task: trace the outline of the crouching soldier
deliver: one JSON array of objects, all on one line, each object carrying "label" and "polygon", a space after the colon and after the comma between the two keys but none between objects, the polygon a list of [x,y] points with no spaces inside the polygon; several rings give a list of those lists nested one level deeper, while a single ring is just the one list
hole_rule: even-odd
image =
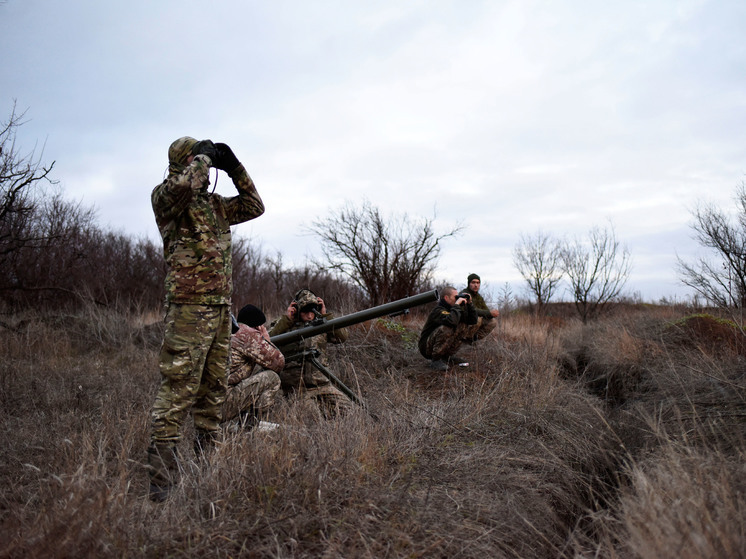
[{"label": "crouching soldier", "polygon": [[470,298],[462,297],[454,287],[448,286],[442,290],[440,299],[427,318],[420,337],[418,346],[420,352],[425,358],[430,360],[429,366],[433,369],[439,371],[447,371],[449,364],[466,364],[464,360],[455,356],[464,341],[472,339],[479,327],[476,312]]},{"label": "crouching soldier", "polygon": [[473,305],[477,315],[478,323],[478,328],[471,339],[465,339],[464,342],[472,344],[484,338],[488,335],[495,329],[497,323],[496,319],[500,314],[498,309],[490,309],[479,292],[481,285],[481,279],[479,275],[472,273],[467,277],[467,287],[464,292],[469,294]]},{"label": "crouching soldier", "polygon": [[[338,344],[347,340],[349,334],[345,328],[335,330],[280,347],[286,359],[285,367],[280,374],[282,390],[287,397],[294,394],[301,399],[313,402],[323,416],[329,418],[349,410],[352,405],[351,400],[337,388],[306,358],[312,353],[317,353],[316,357],[323,366],[327,366],[326,349],[328,343]],[[287,309],[286,313],[271,328],[270,335],[274,336],[302,328],[319,318],[330,319],[334,316],[327,311],[324,301],[308,289],[300,289]]]},{"label": "crouching soldier", "polygon": [[264,313],[255,306],[246,304],[237,315],[238,328],[231,337],[231,352],[230,373],[227,379],[227,394],[222,410],[222,418],[223,422],[239,418],[244,426],[250,427],[256,425],[264,418],[275,402],[275,398],[281,387],[280,374],[285,364],[284,355],[269,339],[269,334],[264,324],[266,320]]}]

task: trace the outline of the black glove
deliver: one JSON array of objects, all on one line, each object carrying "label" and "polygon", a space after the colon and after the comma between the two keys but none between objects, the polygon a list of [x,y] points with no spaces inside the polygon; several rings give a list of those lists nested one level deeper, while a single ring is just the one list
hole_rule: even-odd
[{"label": "black glove", "polygon": [[200,154],[206,155],[210,158],[213,167],[218,167],[219,169],[218,163],[219,155],[218,150],[215,144],[210,140],[201,140],[196,143],[192,149],[192,154],[196,156]]},{"label": "black glove", "polygon": [[233,171],[240,165],[240,162],[227,144],[223,143],[217,143],[215,145],[217,152],[218,162],[214,165],[218,168],[225,171],[230,174]]}]

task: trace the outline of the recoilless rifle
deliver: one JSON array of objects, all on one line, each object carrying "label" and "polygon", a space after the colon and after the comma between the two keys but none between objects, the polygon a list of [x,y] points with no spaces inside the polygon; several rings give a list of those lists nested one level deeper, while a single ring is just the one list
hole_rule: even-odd
[{"label": "recoilless rifle", "polygon": [[[384,316],[401,314],[410,308],[439,300],[437,290],[426,292],[329,320],[319,317],[302,328],[270,337],[270,341],[282,350],[286,346],[322,334]],[[307,361],[317,369],[335,386],[353,401],[367,410],[365,403],[348,387],[337,377],[318,361],[319,354],[318,350],[308,349],[285,357],[286,361],[301,360]]]}]

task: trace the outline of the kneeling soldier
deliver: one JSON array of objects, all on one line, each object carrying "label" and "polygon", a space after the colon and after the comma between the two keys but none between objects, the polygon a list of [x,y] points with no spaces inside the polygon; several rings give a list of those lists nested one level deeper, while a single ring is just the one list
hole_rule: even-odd
[{"label": "kneeling soldier", "polygon": [[422,330],[418,345],[420,353],[426,358],[431,360],[429,365],[433,370],[446,371],[449,364],[462,364],[466,361],[454,356],[465,339],[472,339],[479,327],[476,312],[470,298],[460,295],[454,287],[448,286],[443,289],[438,303],[430,313]]}]

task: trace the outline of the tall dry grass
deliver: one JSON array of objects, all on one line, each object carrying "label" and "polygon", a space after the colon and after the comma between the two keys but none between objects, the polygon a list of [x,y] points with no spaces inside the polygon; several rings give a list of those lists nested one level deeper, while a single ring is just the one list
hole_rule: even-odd
[{"label": "tall dry grass", "polygon": [[737,557],[746,555],[744,492],[744,367],[740,353],[689,335],[667,309],[643,308],[590,324],[522,316],[504,317],[492,337],[459,353],[471,363],[443,374],[430,371],[413,346],[422,320],[372,322],[354,328],[349,342],[332,349],[331,368],[364,397],[376,419],[359,409],[344,418],[323,422],[296,401],[279,401],[272,417],[284,427],[270,433],[227,428],[223,444],[205,459],[197,459],[184,440],[181,482],[165,504],[152,504],[147,497],[147,477],[143,467],[150,409],[156,388],[158,327],[143,328],[141,318],[94,311],[72,317],[17,317],[0,339],[0,411],[3,453],[0,462],[0,556],[7,557],[235,556],[274,557]]}]

